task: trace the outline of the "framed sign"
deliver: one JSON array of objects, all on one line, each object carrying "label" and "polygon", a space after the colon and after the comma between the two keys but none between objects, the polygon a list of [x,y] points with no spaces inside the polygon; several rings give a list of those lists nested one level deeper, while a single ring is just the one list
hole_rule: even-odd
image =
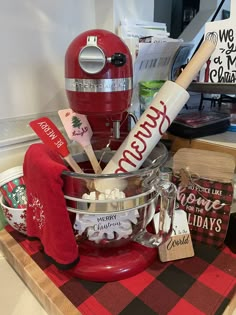
[{"label": "framed sign", "polygon": [[177,185],[177,209],[184,210],[187,214],[187,219],[191,235],[193,241],[203,242],[217,247],[223,244],[227,231],[229,222],[231,206],[233,199],[233,181],[235,165],[235,160],[233,156],[221,152],[217,152],[195,149],[186,149],[185,148],[177,151],[173,159],[173,176],[172,181]]},{"label": "framed sign", "polygon": [[231,0],[231,4],[230,15],[228,13],[228,18],[226,18],[227,11],[224,12],[224,19],[222,20],[211,22],[206,23],[205,28],[205,38],[213,36],[217,39],[217,43],[216,48],[211,57],[207,63],[205,69],[205,77],[204,81],[212,83],[236,83],[236,17],[235,19],[236,12],[236,0]]},{"label": "framed sign", "polygon": [[233,185],[230,183],[224,183],[200,178],[194,181],[190,181],[188,185],[184,188],[181,184],[181,178],[178,176],[173,176],[173,181],[177,187],[177,209],[185,210],[187,214],[187,218],[192,240],[201,242],[216,246],[222,245],[226,236],[229,222],[231,205],[233,198]]}]

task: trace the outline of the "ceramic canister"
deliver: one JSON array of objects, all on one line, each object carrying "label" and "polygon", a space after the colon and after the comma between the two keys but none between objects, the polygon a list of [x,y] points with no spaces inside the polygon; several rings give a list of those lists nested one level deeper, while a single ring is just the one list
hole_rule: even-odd
[{"label": "ceramic canister", "polygon": [[9,206],[15,208],[25,208],[25,207],[27,203],[26,193],[26,189],[23,174],[23,170],[22,166],[16,166],[5,171],[0,174],[0,191]]}]

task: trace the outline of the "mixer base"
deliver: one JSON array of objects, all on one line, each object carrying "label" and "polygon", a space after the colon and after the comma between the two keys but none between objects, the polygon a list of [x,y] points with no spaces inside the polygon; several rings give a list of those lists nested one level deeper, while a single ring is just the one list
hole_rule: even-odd
[{"label": "mixer base", "polygon": [[87,246],[83,244],[79,245],[80,261],[75,267],[67,272],[74,277],[91,281],[102,282],[118,281],[135,275],[141,272],[151,265],[157,257],[157,248],[148,248],[134,242],[131,242],[125,246],[116,248],[111,247],[107,248]]}]

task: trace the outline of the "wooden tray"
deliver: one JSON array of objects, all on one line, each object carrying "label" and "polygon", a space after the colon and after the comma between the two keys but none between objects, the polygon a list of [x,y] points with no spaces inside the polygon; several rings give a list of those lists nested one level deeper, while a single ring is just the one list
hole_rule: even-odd
[{"label": "wooden tray", "polygon": [[[10,234],[6,230],[2,230],[0,233],[0,248],[9,263],[12,267],[18,274],[32,292],[42,305],[45,309],[48,314],[53,315],[82,315],[81,313],[60,290],[48,277],[44,272],[24,250]],[[234,311],[236,308],[236,296],[234,296],[231,301],[227,306],[223,314],[224,315],[233,315]]]}]

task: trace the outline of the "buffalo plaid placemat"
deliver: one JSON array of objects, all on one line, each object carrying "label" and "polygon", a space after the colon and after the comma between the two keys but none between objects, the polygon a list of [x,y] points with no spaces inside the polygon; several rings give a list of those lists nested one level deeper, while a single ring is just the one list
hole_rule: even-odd
[{"label": "buffalo plaid placemat", "polygon": [[56,267],[48,262],[41,251],[39,241],[32,242],[28,240],[21,234],[7,226],[6,229],[10,234],[22,247],[45,273],[72,303],[83,315],[114,315],[118,314],[125,315],[163,315],[167,314],[174,315],[178,315],[188,314],[195,315],[212,314],[221,315],[232,298],[236,290],[236,256],[225,246],[219,249],[200,243],[194,245],[195,256],[191,258],[165,263],[161,263],[158,258],[148,269],[133,277],[123,280],[115,282],[103,283],[92,282],[79,279],[73,278],[64,272],[58,271]]}]

